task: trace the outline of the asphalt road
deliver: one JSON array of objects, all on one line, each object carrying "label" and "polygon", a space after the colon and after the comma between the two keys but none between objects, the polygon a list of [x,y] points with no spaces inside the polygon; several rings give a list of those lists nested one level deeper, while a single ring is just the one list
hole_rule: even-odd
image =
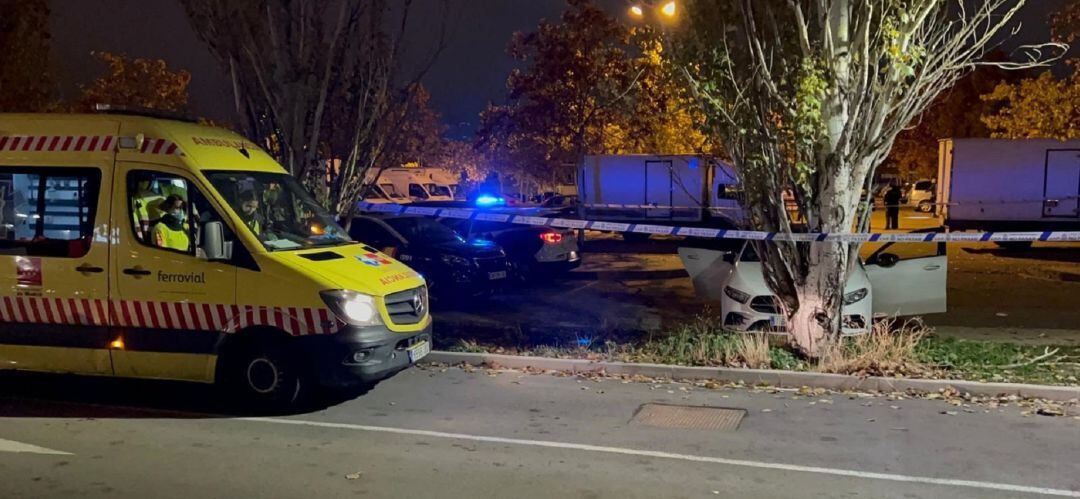
[{"label": "asphalt road", "polygon": [[[1079,497],[1080,420],[1023,415],[1018,408],[954,407],[937,400],[897,400],[841,394],[809,396],[742,389],[713,390],[670,383],[642,383],[529,374],[432,368],[409,370],[354,399],[308,413],[256,419],[221,414],[222,403],[209,389],[191,385],[19,375],[0,377],[0,496],[7,498],[136,497],[651,497],[1029,497],[1051,495]],[[745,409],[747,414],[736,431],[656,428],[631,421],[646,402]]]}]

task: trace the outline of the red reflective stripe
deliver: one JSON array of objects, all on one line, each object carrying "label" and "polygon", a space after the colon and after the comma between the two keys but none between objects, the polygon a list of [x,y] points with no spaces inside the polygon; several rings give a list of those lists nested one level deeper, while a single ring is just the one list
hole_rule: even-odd
[{"label": "red reflective stripe", "polygon": [[11,297],[3,297],[4,322],[17,322],[15,313],[15,309],[11,301],[12,299]]},{"label": "red reflective stripe", "polygon": [[160,325],[156,327],[171,329],[175,326],[174,325],[171,308],[167,302],[153,302],[152,305],[156,313],[155,315]]},{"label": "red reflective stripe", "polygon": [[158,327],[156,321],[156,314],[151,306],[150,302],[134,301],[132,303],[137,313],[139,320],[139,327],[148,328],[154,328]]},{"label": "red reflective stripe", "polygon": [[152,152],[154,154],[159,154],[163,145],[164,145],[165,141],[164,139],[157,139],[154,148]]},{"label": "red reflective stripe", "polygon": [[44,311],[45,320],[41,322],[43,322],[51,324],[59,321],[54,318],[54,314],[51,305],[51,300],[46,298],[39,298],[39,302],[42,310]]},{"label": "red reflective stripe", "polygon": [[187,304],[180,302],[174,302],[173,306],[175,314],[174,317],[175,319],[174,324],[181,329],[187,329],[192,328],[187,317],[185,315],[185,311]]},{"label": "red reflective stripe", "polygon": [[76,301],[74,301],[72,305],[74,309],[78,311],[87,323],[94,325],[103,325],[103,322],[100,317],[96,312],[94,305],[91,301],[92,300],[83,299]]},{"label": "red reflective stripe", "polygon": [[61,136],[54,136],[50,142],[49,143],[48,150],[51,151],[55,151],[58,144],[61,138]]},{"label": "red reflective stripe", "polygon": [[92,300],[93,311],[95,312],[95,325],[106,326],[111,324],[110,318],[107,311],[107,305],[105,300]]},{"label": "red reflective stripe", "polygon": [[287,315],[286,322],[293,335],[301,335],[305,334],[304,328],[302,328],[297,320],[297,309],[294,307],[290,307],[286,309]]},{"label": "red reflective stripe", "polygon": [[60,313],[62,322],[66,324],[80,324],[77,310],[72,309],[70,306],[69,300],[58,298],[56,302],[57,308]]},{"label": "red reflective stripe", "polygon": [[15,136],[12,141],[10,146],[8,150],[13,151],[17,150],[19,145],[21,141],[21,137],[19,136]]},{"label": "red reflective stripe", "polygon": [[315,322],[311,308],[303,308],[302,311],[302,323],[307,333],[305,334],[315,334]]},{"label": "red reflective stripe", "polygon": [[122,317],[123,312],[122,307],[122,302],[115,300],[109,300],[107,303],[108,313],[107,324],[118,326],[127,326],[127,322]]},{"label": "red reflective stripe", "polygon": [[32,309],[29,305],[24,298],[16,298],[15,303],[17,307],[18,312],[22,317],[22,322],[36,322],[36,319],[32,313]]},{"label": "red reflective stripe", "polygon": [[284,318],[284,311],[281,309],[275,308],[272,313],[274,313],[272,317],[274,326],[280,329],[285,329]]},{"label": "red reflective stripe", "polygon": [[95,151],[99,140],[99,136],[92,136],[90,141],[88,145],[87,146],[87,151]]},{"label": "red reflective stripe", "polygon": [[45,142],[47,141],[47,137],[45,136],[39,136],[38,139],[37,143],[34,147],[35,152],[36,151],[41,151],[44,147]]},{"label": "red reflective stripe", "polygon": [[121,301],[120,304],[126,325],[130,327],[134,327],[141,326],[141,317],[138,309],[131,301]]},{"label": "red reflective stripe", "polygon": [[170,155],[176,154],[175,153],[177,149],[177,145],[175,143],[171,143],[168,147],[165,152],[165,154]]},{"label": "red reflective stripe", "polygon": [[29,137],[26,137],[21,150],[25,151],[29,150],[35,138],[31,136],[27,136]]},{"label": "red reflective stripe", "polygon": [[215,318],[219,325],[218,328],[219,331],[230,331],[230,318],[228,314],[225,306],[221,304],[218,304],[214,306],[215,312]]},{"label": "red reflective stripe", "polygon": [[213,331],[214,330],[220,330],[220,328],[217,321],[215,321],[214,312],[210,304],[201,304],[201,315],[206,326],[204,329]]},{"label": "red reflective stripe", "polygon": [[68,318],[72,323],[80,325],[93,325],[92,317],[85,316],[80,309],[78,303],[74,298],[69,298],[65,303],[65,308],[68,312]]},{"label": "red reflective stripe", "polygon": [[7,136],[0,136],[0,151],[4,150],[5,146],[6,146],[8,141],[9,141],[9,137]]},{"label": "red reflective stripe", "polygon": [[75,139],[71,136],[66,136],[64,141],[60,148],[62,152],[63,151],[67,151],[70,150],[72,142]]},{"label": "red reflective stripe", "polygon": [[82,151],[83,146],[86,140],[86,136],[79,136],[77,139],[73,148],[74,151]]},{"label": "red reflective stripe", "polygon": [[112,136],[104,136],[100,147],[100,151],[109,151],[113,138]]}]

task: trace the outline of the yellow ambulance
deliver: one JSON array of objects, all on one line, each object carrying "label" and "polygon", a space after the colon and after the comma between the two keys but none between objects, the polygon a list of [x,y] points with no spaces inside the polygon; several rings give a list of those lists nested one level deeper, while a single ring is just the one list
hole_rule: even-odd
[{"label": "yellow ambulance", "polygon": [[415,271],[368,246],[354,241],[298,182],[257,145],[227,130],[115,109],[110,113],[84,115],[0,113],[0,369],[215,382],[231,387],[257,405],[286,406],[295,402],[315,384],[341,386],[374,382],[402,370],[431,351],[431,325],[425,281]]}]

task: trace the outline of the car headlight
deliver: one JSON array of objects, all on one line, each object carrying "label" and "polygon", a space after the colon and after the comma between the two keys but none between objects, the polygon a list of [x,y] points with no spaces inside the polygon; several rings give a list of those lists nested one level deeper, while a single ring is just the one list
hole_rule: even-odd
[{"label": "car headlight", "polygon": [[730,298],[742,304],[744,304],[750,299],[750,295],[744,292],[729,286],[724,287],[724,293]]},{"label": "car headlight", "polygon": [[850,292],[844,295],[843,299],[844,305],[851,305],[860,301],[866,297],[868,293],[868,288],[860,288],[860,289]]},{"label": "car headlight", "polygon": [[463,257],[455,255],[443,254],[445,255],[441,255],[441,259],[446,265],[453,266],[462,267],[466,267],[470,265],[470,261]]},{"label": "car headlight", "polygon": [[356,326],[373,326],[382,324],[375,301],[374,297],[358,292],[347,290],[328,290],[320,293],[323,300],[338,318],[348,324]]}]

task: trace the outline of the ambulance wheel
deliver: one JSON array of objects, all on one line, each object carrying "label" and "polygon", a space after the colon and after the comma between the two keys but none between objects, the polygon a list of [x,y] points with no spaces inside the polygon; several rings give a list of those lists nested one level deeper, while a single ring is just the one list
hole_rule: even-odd
[{"label": "ambulance wheel", "polygon": [[300,405],[309,388],[309,378],[305,375],[300,362],[284,348],[279,341],[255,341],[241,347],[227,362],[228,371],[226,379],[235,394],[257,410],[274,412],[285,411]]}]

